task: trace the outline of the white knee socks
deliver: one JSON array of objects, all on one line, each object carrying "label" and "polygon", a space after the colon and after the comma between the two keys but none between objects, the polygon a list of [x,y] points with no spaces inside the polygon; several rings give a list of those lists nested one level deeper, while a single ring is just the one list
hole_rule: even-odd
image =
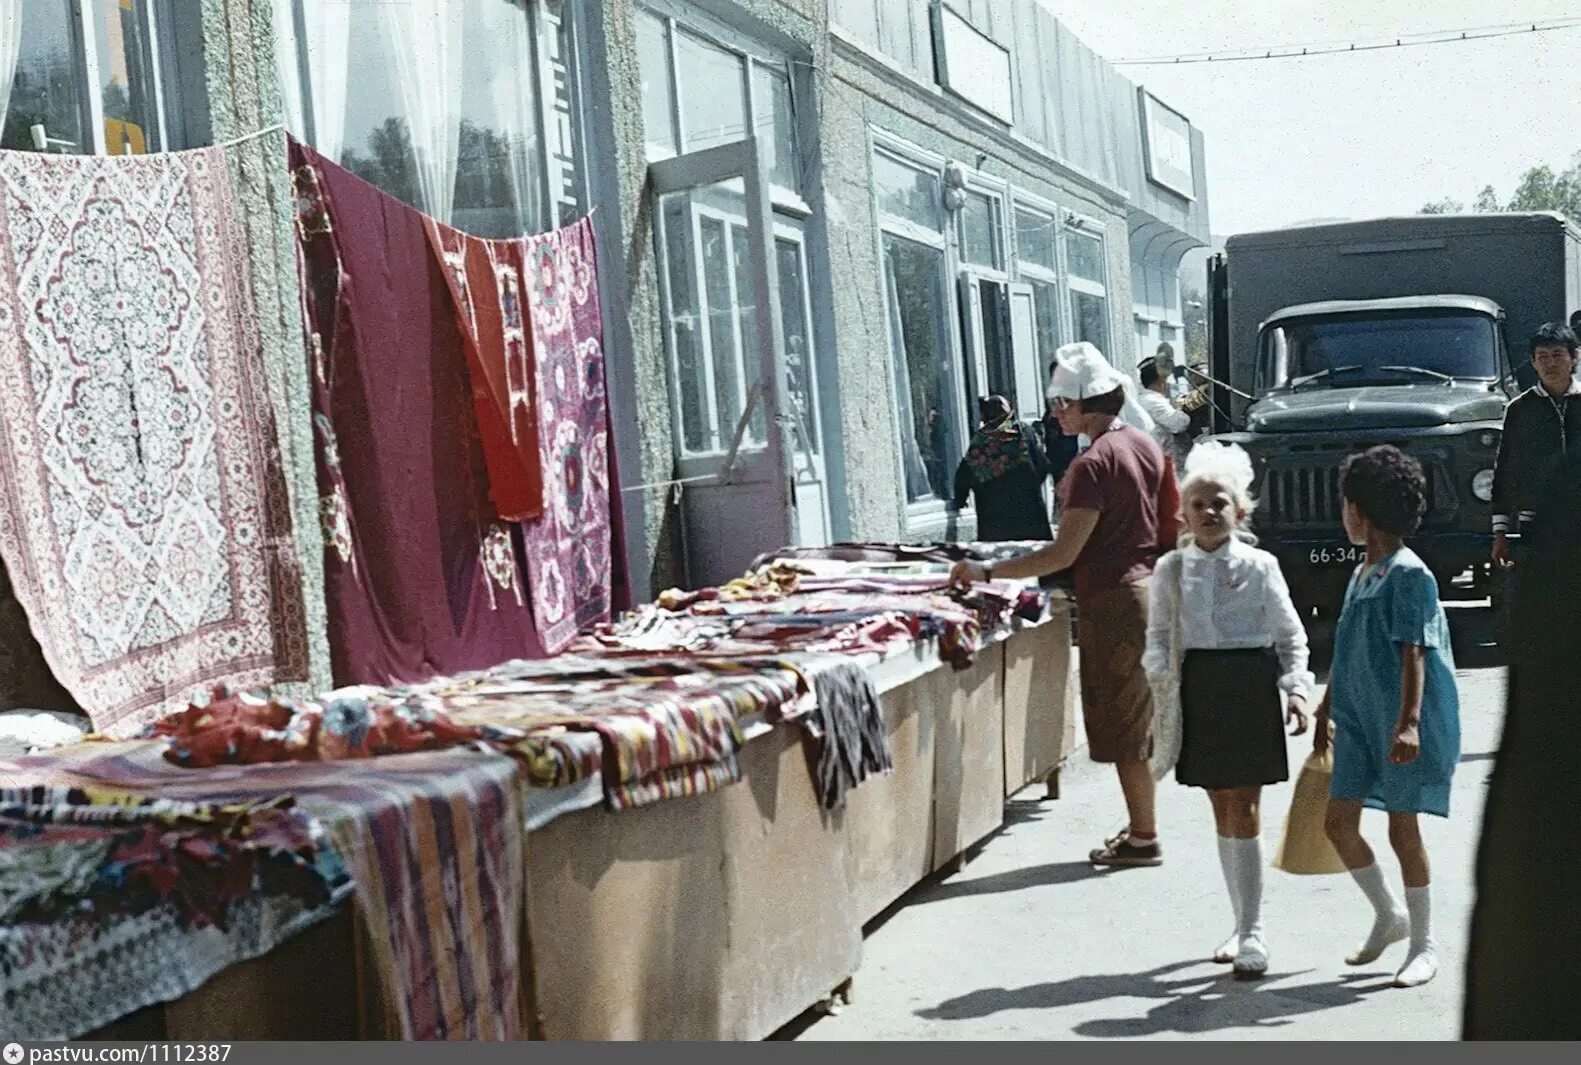
[{"label": "white knee socks", "polygon": [[1407,887],[1405,891],[1410,927],[1410,939],[1406,961],[1395,977],[1395,985],[1401,987],[1415,987],[1432,980],[1438,969],[1435,944],[1431,930],[1431,893],[1430,884],[1415,888]]},{"label": "white knee socks", "polygon": [[1235,845],[1238,841],[1231,837],[1219,836],[1217,840],[1221,864],[1235,919],[1235,928],[1225,942],[1218,947],[1213,956],[1214,962],[1225,963],[1233,961],[1238,949],[1242,908],[1240,896],[1240,882],[1237,874],[1239,851]]},{"label": "white knee socks", "polygon": [[1376,960],[1389,945],[1406,938],[1411,928],[1406,913],[1385,882],[1380,867],[1375,862],[1365,867],[1349,871],[1374,907],[1375,921],[1369,936],[1346,960],[1350,965],[1364,965]]}]

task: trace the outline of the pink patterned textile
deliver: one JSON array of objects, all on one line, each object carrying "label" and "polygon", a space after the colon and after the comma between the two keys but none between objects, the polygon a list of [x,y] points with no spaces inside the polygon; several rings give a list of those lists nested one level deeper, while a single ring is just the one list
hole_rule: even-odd
[{"label": "pink patterned textile", "polygon": [[538,632],[547,653],[556,654],[570,643],[581,628],[608,619],[611,601],[611,498],[608,419],[594,233],[590,216],[571,226],[525,240],[530,322],[536,350],[538,425],[543,476],[544,509],[541,518],[524,526],[532,600]]},{"label": "pink patterned textile", "polygon": [[0,152],[0,552],[48,662],[100,731],[123,736],[185,703],[191,691],[224,681],[248,689],[309,679],[302,585],[234,191],[222,148],[164,155],[106,158]]}]

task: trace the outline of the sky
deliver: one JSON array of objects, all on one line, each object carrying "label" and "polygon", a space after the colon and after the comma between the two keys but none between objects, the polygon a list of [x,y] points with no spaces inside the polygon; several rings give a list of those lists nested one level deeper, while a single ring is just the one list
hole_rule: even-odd
[{"label": "sky", "polygon": [[[1121,66],[1120,71],[1187,115],[1205,135],[1211,231],[1218,236],[1322,218],[1362,218],[1407,213],[1446,196],[1468,204],[1485,184],[1507,199],[1523,171],[1542,162],[1562,169],[1581,148],[1581,26],[1544,33],[1323,57],[1169,66]],[[1069,28],[1108,60],[1279,45],[1368,39],[1392,35],[1581,16],[1574,0],[1267,0],[1043,0]]]}]

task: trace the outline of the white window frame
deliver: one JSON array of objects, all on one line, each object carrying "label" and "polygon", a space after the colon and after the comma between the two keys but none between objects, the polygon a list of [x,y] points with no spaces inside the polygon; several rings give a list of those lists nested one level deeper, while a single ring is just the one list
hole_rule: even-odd
[{"label": "white window frame", "polygon": [[[1109,303],[1107,284],[1109,272],[1107,231],[1100,220],[1072,212],[1066,212],[1066,223],[1060,226],[1058,248],[1060,267],[1065,279],[1067,311],[1069,315],[1070,330],[1066,335],[1074,340],[1077,318],[1073,297],[1076,292],[1104,299],[1106,307],[1104,335],[1105,343],[1098,346],[1111,358],[1113,354],[1108,350],[1113,344],[1113,308]],[[1069,265],[1068,238],[1073,231],[1082,236],[1097,240],[1104,277],[1102,283],[1075,275]],[[1068,224],[1072,218],[1079,224]]]},{"label": "white window frame", "polygon": [[[86,118],[91,126],[93,155],[110,155],[106,132],[97,38],[94,31],[96,13],[91,0],[73,0],[68,10],[74,18],[76,42],[81,47],[79,70],[84,79],[84,92],[87,102]],[[163,68],[156,5],[152,0],[142,0],[139,4],[143,32],[147,40],[146,73],[152,80],[154,113],[151,128],[145,130],[147,153],[168,151],[168,134],[163,81]]]},{"label": "white window frame", "polygon": [[[961,378],[963,359],[958,281],[964,271],[958,248],[959,229],[941,200],[938,206],[939,230],[930,230],[906,218],[885,213],[880,205],[877,188],[870,183],[872,210],[875,221],[876,262],[884,263],[884,235],[894,235],[943,252],[943,275],[939,278],[946,317],[945,340],[952,393],[963,441],[970,435],[971,422],[965,400],[965,382]],[[907,430],[895,421],[893,462],[906,535],[944,534],[950,519],[951,498],[911,501],[906,494],[902,434]],[[882,155],[904,166],[934,174],[938,178],[942,195],[946,158],[873,124],[869,126],[869,160]],[[903,356],[891,348],[886,363],[889,393],[893,397],[898,386],[896,359]],[[970,503],[959,513],[962,518],[975,517]]]},{"label": "white window frame", "polygon": [[[757,86],[752,74],[757,66],[772,67],[776,65],[761,54],[762,48],[697,8],[671,0],[645,0],[635,9],[658,19],[664,27],[669,63],[671,119],[677,140],[676,150],[685,153],[686,128],[680,78],[679,32],[685,32],[735,56],[741,63],[742,95],[746,125],[752,129],[757,112]],[[803,103],[788,55],[777,59],[784,63],[791,99],[791,124],[797,157],[793,162],[797,181],[804,184],[808,177],[801,172],[802,123],[797,120]],[[771,178],[770,187],[774,211],[806,219],[813,213],[800,188],[788,188]],[[725,187],[744,194],[744,187],[740,181],[731,181]],[[671,157],[649,155],[648,161]],[[650,146],[644,133],[645,150]]]},{"label": "white window frame", "polygon": [[[1063,268],[1064,227],[1062,210],[1056,203],[1014,187],[1010,205],[1010,229],[1015,242],[1013,261],[1016,280],[1034,282],[1051,286],[1055,291],[1053,311],[1059,340],[1066,343],[1073,334],[1070,303]],[[1054,257],[1053,268],[1022,257],[1018,224],[1015,218],[1016,211],[1025,211],[1044,219],[1052,226]],[[1047,375],[1040,363],[1039,370],[1040,384],[1047,388]]]}]

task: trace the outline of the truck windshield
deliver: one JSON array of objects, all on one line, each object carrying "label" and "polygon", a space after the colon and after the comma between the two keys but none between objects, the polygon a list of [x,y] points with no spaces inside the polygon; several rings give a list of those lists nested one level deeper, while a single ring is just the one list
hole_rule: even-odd
[{"label": "truck windshield", "polygon": [[1260,342],[1259,387],[1266,390],[1300,386],[1340,388],[1382,384],[1427,383],[1449,379],[1491,380],[1497,378],[1497,328],[1494,319],[1473,311],[1451,310],[1442,311],[1414,310],[1330,315],[1284,320],[1264,330]]}]

